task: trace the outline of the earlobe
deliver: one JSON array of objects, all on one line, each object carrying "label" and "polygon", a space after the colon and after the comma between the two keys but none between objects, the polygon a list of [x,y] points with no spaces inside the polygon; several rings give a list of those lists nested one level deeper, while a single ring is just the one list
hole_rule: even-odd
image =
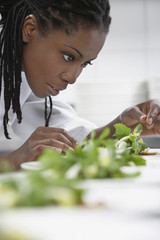
[{"label": "earlobe", "polygon": [[27,43],[32,40],[37,29],[37,23],[36,19],[34,15],[29,15],[25,18],[24,23],[22,29],[22,38],[24,43]]}]

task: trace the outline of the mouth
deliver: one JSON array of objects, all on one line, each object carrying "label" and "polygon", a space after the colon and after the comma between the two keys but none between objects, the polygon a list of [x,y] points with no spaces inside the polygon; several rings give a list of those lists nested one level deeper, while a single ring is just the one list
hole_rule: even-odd
[{"label": "mouth", "polygon": [[48,83],[47,82],[49,93],[49,94],[53,96],[58,95],[60,91],[65,90],[65,88],[60,88],[53,86]]}]

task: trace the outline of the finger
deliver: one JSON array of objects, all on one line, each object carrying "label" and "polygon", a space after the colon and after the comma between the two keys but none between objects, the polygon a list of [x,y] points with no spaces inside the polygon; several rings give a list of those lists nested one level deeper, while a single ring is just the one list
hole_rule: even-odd
[{"label": "finger", "polygon": [[145,122],[146,120],[146,115],[142,115],[140,118],[140,122]]},{"label": "finger", "polygon": [[160,109],[158,105],[156,104],[152,104],[154,105],[151,105],[150,109],[147,115],[146,121],[147,125],[150,125],[148,126],[152,125],[155,120],[160,112]]},{"label": "finger", "polygon": [[55,137],[55,141],[56,140],[59,142],[63,143],[69,147],[72,148],[76,147],[75,146],[75,144],[73,140],[72,142],[72,138],[68,137],[66,133],[60,134],[62,133],[58,133],[57,136],[53,136]]},{"label": "finger", "polygon": [[51,148],[54,149],[56,152],[61,153],[62,151],[62,149],[61,148],[53,147]]},{"label": "finger", "polygon": [[68,141],[69,139],[72,144],[72,147],[75,148],[75,147],[78,143],[75,139],[70,136],[66,131],[65,133],[63,134],[67,137]]},{"label": "finger", "polygon": [[65,143],[70,146],[70,147],[75,148],[75,147],[77,143],[77,141],[68,134],[64,129],[56,128],[48,127],[46,133],[47,133],[47,137],[46,135],[47,139],[48,137],[52,138],[50,137],[56,138],[56,139]]},{"label": "finger", "polygon": [[133,120],[134,118],[135,123],[139,123],[140,122],[141,123],[145,121],[146,119],[146,115],[138,108],[140,107],[135,106],[137,107],[132,108],[130,112],[130,116]]},{"label": "finger", "polygon": [[159,135],[160,133],[160,128],[159,127],[155,127],[155,126],[149,129],[144,126],[143,129],[143,131],[141,135],[145,136],[154,135]]},{"label": "finger", "polygon": [[29,159],[29,161],[33,161],[37,160],[37,159],[46,149],[50,148],[54,150],[59,153],[63,152],[62,151],[62,149],[61,148],[53,147],[49,146],[49,147],[46,145],[40,144],[42,145],[39,145],[33,148],[32,151],[32,155]]},{"label": "finger", "polygon": [[154,121],[154,123],[148,126],[148,129],[150,129],[154,127],[155,129],[159,129],[160,127],[160,115],[158,115]]},{"label": "finger", "polygon": [[73,148],[69,145],[56,139],[52,139],[52,138],[50,139],[44,139],[38,142],[37,147],[39,146],[40,151],[41,151],[40,147],[43,146],[51,147],[58,150],[60,152],[66,152],[68,149],[73,150]]},{"label": "finger", "polygon": [[160,128],[160,115],[158,115],[155,121],[155,126],[159,126]]}]

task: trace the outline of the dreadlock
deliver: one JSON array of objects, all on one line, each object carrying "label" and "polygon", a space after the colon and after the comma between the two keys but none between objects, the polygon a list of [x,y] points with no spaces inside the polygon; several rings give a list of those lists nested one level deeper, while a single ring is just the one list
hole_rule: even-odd
[{"label": "dreadlock", "polygon": [[49,96],[50,110],[49,115],[47,109],[48,108],[47,103],[47,98],[45,98],[45,115],[44,113],[45,117],[45,127],[48,127],[49,125],[49,120],[52,113],[52,101],[51,96]]},{"label": "dreadlock", "polygon": [[[4,131],[6,138],[9,138],[7,126],[9,120],[8,113],[11,108],[17,116],[18,123],[22,122],[22,115],[20,103],[20,91],[22,79],[21,75],[22,67],[23,48],[22,33],[22,29],[25,18],[32,13],[36,18],[40,33],[45,36],[48,32],[51,26],[54,29],[64,29],[68,35],[84,26],[91,28],[96,28],[108,32],[111,19],[109,15],[110,7],[108,0],[32,0],[0,0],[0,12],[1,16],[0,25],[2,25],[2,29],[0,33],[0,93],[1,95],[2,84],[4,88],[4,101],[5,111],[3,119]],[[49,126],[49,121],[52,111],[52,101],[49,95],[50,111],[48,115],[47,110],[47,99],[45,99],[45,126]]]}]

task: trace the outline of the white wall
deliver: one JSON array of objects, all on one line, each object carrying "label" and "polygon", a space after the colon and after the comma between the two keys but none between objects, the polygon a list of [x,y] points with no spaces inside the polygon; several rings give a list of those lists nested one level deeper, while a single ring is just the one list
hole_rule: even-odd
[{"label": "white wall", "polygon": [[[139,102],[144,101],[150,97],[154,98],[160,96],[160,86],[158,90],[157,83],[157,79],[160,85],[160,0],[110,0],[112,21],[110,32],[104,47],[99,55],[99,57],[92,66],[87,67],[79,78],[76,84],[68,89],[65,94],[68,101],[76,103],[76,108],[79,115],[94,122],[100,126],[112,120],[126,108]],[[148,81],[152,83],[152,92],[148,87],[147,83]]]}]

